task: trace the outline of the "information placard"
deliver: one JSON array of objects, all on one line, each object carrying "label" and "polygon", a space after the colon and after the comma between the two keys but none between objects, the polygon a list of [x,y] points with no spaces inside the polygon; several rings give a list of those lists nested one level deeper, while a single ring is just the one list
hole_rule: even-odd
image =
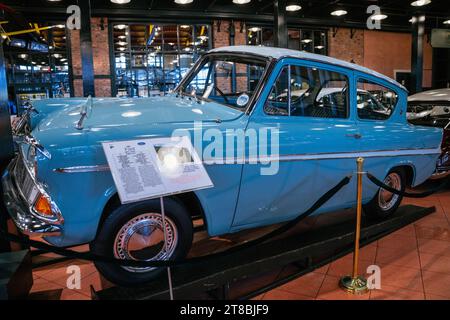
[{"label": "information placard", "polygon": [[120,199],[123,204],[134,202],[212,187],[213,184],[205,169],[201,160],[191,142],[187,137],[172,137],[168,138],[160,138],[113,142],[103,143],[103,147]]}]

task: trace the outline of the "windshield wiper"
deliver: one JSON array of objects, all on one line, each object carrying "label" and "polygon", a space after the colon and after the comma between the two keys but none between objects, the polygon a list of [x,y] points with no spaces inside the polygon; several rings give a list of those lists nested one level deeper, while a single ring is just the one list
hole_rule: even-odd
[{"label": "windshield wiper", "polygon": [[81,116],[76,126],[77,131],[78,130],[82,130],[84,128],[83,123],[84,125],[84,121],[87,117],[87,111],[88,105],[89,103],[92,110],[93,102],[92,97],[93,96],[89,95],[87,100],[86,101],[81,107],[80,114]]}]

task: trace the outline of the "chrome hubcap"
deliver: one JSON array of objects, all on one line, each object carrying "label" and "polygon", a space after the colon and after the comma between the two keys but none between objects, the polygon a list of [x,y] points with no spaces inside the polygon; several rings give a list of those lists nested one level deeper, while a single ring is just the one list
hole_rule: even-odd
[{"label": "chrome hubcap", "polygon": [[[381,188],[379,194],[379,204],[380,208],[384,211],[387,211],[394,207],[398,200],[399,196],[400,195],[394,194]],[[385,179],[383,183],[397,190],[401,190],[402,185],[401,184],[401,176],[394,172],[390,173]]]},{"label": "chrome hubcap", "polygon": [[[178,242],[178,232],[175,224],[170,218],[166,216],[165,228],[166,228],[167,243],[164,246],[164,233],[161,213],[147,213],[135,217],[127,222],[119,231],[114,242],[114,256],[119,259],[147,261],[158,260],[168,260],[173,254]],[[123,266],[124,269],[131,272],[148,272],[156,268],[153,267],[140,268]]]}]

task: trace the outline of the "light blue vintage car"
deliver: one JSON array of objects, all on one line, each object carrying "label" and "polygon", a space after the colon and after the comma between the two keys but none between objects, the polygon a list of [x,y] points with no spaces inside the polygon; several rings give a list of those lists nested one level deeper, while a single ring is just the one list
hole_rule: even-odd
[{"label": "light blue vintage car", "polygon": [[[422,183],[434,173],[440,152],[442,129],[408,125],[406,120],[407,92],[401,85],[387,77],[360,66],[324,56],[278,48],[239,46],[216,49],[201,57],[172,94],[148,99],[94,99],[52,100],[35,107],[40,113],[30,113],[31,133],[22,139],[18,154],[3,176],[4,197],[11,217],[24,233],[44,236],[45,240],[56,246],[70,246],[89,243],[92,251],[99,254],[124,259],[146,260],[179,259],[187,255],[192,243],[194,230],[192,218],[202,216],[210,237],[291,220],[307,209],[339,181],[355,172],[355,158],[365,157],[365,169],[387,184],[399,190]],[[102,142],[162,137],[168,137],[181,128],[195,137],[200,122],[203,131],[202,148],[212,143],[212,132],[222,134],[224,142],[231,132],[262,133],[268,128],[277,130],[277,140],[265,139],[239,147],[231,157],[242,161],[210,161],[200,152],[214,187],[165,198],[167,242],[165,247],[159,199],[153,199],[126,205],[121,204],[102,147]],[[377,188],[365,178],[363,200],[366,215],[383,218],[394,212],[400,204],[401,197]],[[159,270],[151,268],[124,267],[97,262],[99,271],[112,282],[127,285],[141,283],[155,277]],[[316,214],[353,207],[356,202],[355,190],[356,178],[321,207]],[[268,162],[251,161],[251,155],[262,148],[278,150],[265,157]],[[229,160],[230,144],[216,150],[210,156]]]}]

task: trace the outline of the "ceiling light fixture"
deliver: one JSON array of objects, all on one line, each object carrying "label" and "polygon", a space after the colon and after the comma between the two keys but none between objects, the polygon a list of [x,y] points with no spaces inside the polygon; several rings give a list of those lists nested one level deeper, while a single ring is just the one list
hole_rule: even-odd
[{"label": "ceiling light fixture", "polygon": [[126,4],[131,2],[131,0],[110,0],[112,3],[117,4]]},{"label": "ceiling light fixture", "polygon": [[450,25],[450,20],[447,20],[443,22],[443,24]]},{"label": "ceiling light fixture", "polygon": [[115,25],[114,28],[121,30],[125,29],[127,26],[124,24],[118,24],[120,25]]},{"label": "ceiling light fixture", "polygon": [[261,30],[261,28],[257,27],[253,27],[249,28],[249,31],[254,32],[262,31]]},{"label": "ceiling light fixture", "polygon": [[314,40],[310,39],[304,39],[300,41],[303,43],[310,43]]},{"label": "ceiling light fixture", "polygon": [[180,4],[189,4],[193,2],[193,0],[174,0],[175,3]]},{"label": "ceiling light fixture", "polygon": [[427,5],[431,3],[431,0],[419,0],[411,2],[411,6],[413,6],[418,7]]},{"label": "ceiling light fixture", "polygon": [[240,5],[249,3],[252,1],[250,0],[233,0],[233,3]]},{"label": "ceiling light fixture", "polygon": [[371,19],[375,21],[378,21],[386,19],[388,16],[384,14],[378,14],[371,16]]},{"label": "ceiling light fixture", "polygon": [[333,16],[342,16],[347,14],[348,12],[345,10],[336,10],[330,13]]},{"label": "ceiling light fixture", "polygon": [[299,4],[294,2],[295,3],[288,3],[288,5],[286,7],[286,11],[293,12],[295,12],[301,10],[302,8]]}]

